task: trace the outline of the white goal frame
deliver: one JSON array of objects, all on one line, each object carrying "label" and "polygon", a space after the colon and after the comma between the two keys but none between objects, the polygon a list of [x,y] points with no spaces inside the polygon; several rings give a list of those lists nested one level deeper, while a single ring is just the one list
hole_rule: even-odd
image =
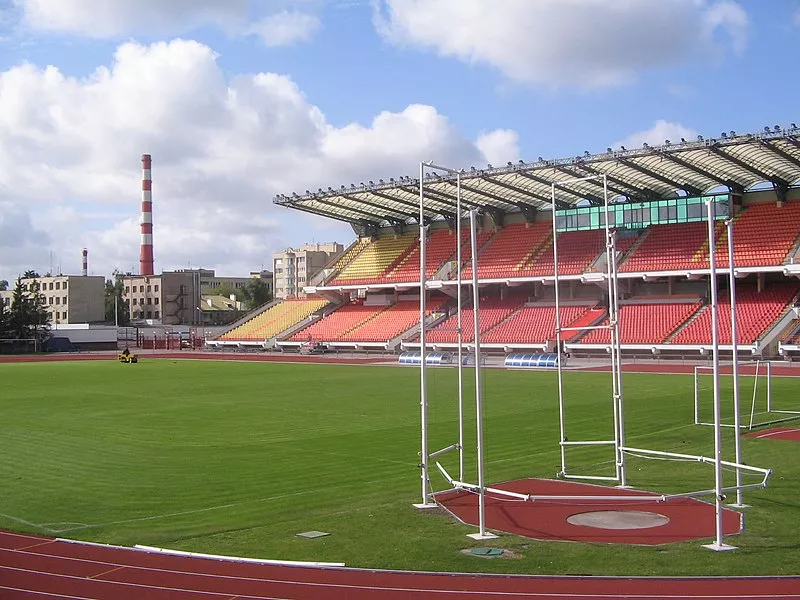
[{"label": "white goal frame", "polygon": [[[753,377],[753,391],[748,422],[743,424],[740,417],[739,429],[751,431],[755,428],[769,426],[800,419],[800,411],[784,410],[773,409],[772,396],[772,362],[767,360],[756,360]],[[702,420],[700,413],[701,399],[700,376],[711,371],[711,367],[698,365],[694,367],[694,425],[713,426],[713,423]],[[776,415],[793,415],[791,416],[778,416],[773,419],[757,422],[755,418],[757,414]],[[765,382],[765,397],[762,404],[759,400],[759,390],[758,386],[762,378]],[[722,423],[721,427],[736,428],[736,423]],[[762,406],[767,410],[756,413],[758,405]],[[762,365],[764,367],[763,374],[761,369]]]}]

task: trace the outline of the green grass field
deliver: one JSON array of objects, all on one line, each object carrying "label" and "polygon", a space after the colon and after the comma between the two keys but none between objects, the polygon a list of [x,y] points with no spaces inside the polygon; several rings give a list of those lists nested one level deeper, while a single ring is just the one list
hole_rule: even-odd
[{"label": "green grass field", "polygon": [[[418,513],[411,505],[419,500],[419,371],[413,368],[198,361],[146,360],[137,365],[119,365],[116,361],[0,364],[0,444],[0,528],[125,545],[146,544],[201,552],[296,560],[342,561],[359,567],[476,572],[672,575],[797,574],[800,561],[800,444],[784,441],[743,439],[745,462],[775,469],[768,489],[747,493],[746,531],[730,540],[741,548],[736,552],[712,553],[695,542],[657,547],[640,547],[544,542],[504,535],[496,544],[521,554],[521,559],[487,561],[459,553],[476,544],[464,536],[475,530],[438,511]],[[559,468],[556,373],[485,370],[485,432],[488,482],[528,476],[553,477]],[[625,375],[626,423],[629,445],[712,456],[712,429],[692,425],[692,376]],[[570,439],[609,438],[608,375],[600,373],[566,373]],[[713,488],[713,468],[707,464],[630,460],[631,483],[637,488],[665,492]],[[429,370],[431,450],[457,441],[455,369]],[[609,448],[569,451],[575,469],[602,474],[612,470]],[[773,378],[773,396],[781,406],[799,405],[800,379]],[[473,455],[475,431],[472,371],[466,370],[467,446]],[[296,538],[295,533],[310,530],[331,531],[331,536],[315,540]],[[726,458],[733,458],[732,431],[726,431]],[[453,454],[442,460],[451,473],[458,472]],[[752,380],[743,377],[743,399],[752,393]],[[442,490],[446,483],[433,471],[434,485]],[[474,463],[469,461],[466,478],[474,481]]]}]

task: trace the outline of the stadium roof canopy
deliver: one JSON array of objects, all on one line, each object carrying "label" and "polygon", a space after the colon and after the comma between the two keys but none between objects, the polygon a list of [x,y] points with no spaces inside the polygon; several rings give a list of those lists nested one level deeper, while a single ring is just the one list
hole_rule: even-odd
[{"label": "stadium roof canopy", "polygon": [[[529,219],[539,210],[550,210],[552,183],[605,174],[610,198],[617,202],[636,202],[688,196],[695,197],[715,192],[741,194],[756,187],[771,186],[779,199],[785,199],[788,189],[800,185],[800,128],[793,124],[787,129],[765,127],[763,132],[746,134],[724,133],[718,138],[671,142],[667,140],[662,146],[614,150],[562,159],[512,163],[502,167],[470,168],[461,171],[461,198],[463,211],[478,207],[497,216],[520,211]],[[366,227],[396,226],[419,221],[419,179],[403,176],[395,180],[355,184],[289,196],[279,194],[273,201],[277,204]],[[427,172],[423,182],[425,220],[454,220],[456,209],[456,174]],[[603,204],[603,179],[567,182],[556,187],[555,195],[557,208]]]}]

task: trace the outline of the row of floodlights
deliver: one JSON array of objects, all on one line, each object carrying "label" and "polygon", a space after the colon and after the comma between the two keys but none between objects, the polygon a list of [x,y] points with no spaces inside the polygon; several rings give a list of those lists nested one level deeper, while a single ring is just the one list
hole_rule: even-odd
[{"label": "row of floodlights", "polygon": [[[735,130],[728,132],[722,132],[720,137],[725,140],[740,137],[753,137],[752,133],[737,137]],[[397,180],[390,178],[388,183],[405,183],[410,184],[417,181],[408,176],[400,176]],[[388,182],[380,178],[377,185],[372,179],[366,184],[362,181],[359,188],[366,188],[367,186],[384,185]],[[780,125],[776,125],[772,128],[765,126],[764,133],[780,133],[782,129]],[[441,175],[428,171],[425,176],[426,179],[441,179]],[[787,131],[798,131],[798,126],[792,122]],[[576,157],[580,159],[592,156],[587,149],[582,157]],[[470,166],[470,172],[475,174],[479,171],[475,166]],[[351,182],[349,190],[356,190],[359,186]],[[705,138],[698,134],[696,142],[704,142]],[[549,163],[543,157],[539,156],[538,163]],[[668,138],[663,145],[668,147],[673,144]],[[348,190],[345,185],[340,185],[340,191],[344,192]],[[681,136],[680,141],[683,144],[691,143]],[[612,155],[615,151],[609,146],[606,152]],[[642,148],[647,149],[652,147],[645,141]],[[514,167],[514,163],[510,161],[505,165],[509,168]],[[287,195],[279,194],[277,198],[288,199]],[[317,194],[324,194],[325,192],[322,188],[318,188]],[[315,194],[307,189],[304,193],[309,196]],[[521,166],[526,164],[524,160],[519,160],[517,164]],[[492,164],[487,164],[487,170],[495,169]],[[625,146],[621,145],[620,150],[624,152],[628,150]],[[326,192],[333,193],[334,189],[329,186]],[[291,197],[300,198],[296,192]],[[715,141],[712,137],[711,142]]]}]

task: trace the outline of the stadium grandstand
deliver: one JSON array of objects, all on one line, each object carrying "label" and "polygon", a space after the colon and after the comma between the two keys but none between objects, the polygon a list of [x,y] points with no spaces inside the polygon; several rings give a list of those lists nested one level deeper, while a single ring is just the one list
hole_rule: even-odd
[{"label": "stadium grandstand", "polygon": [[[481,294],[480,337],[488,351],[553,350],[555,341],[553,235],[557,237],[562,322],[577,330],[564,333],[565,349],[576,355],[607,352],[608,330],[579,328],[607,323],[606,249],[604,235],[604,199],[608,193],[610,218],[616,233],[615,258],[619,275],[621,340],[623,352],[668,355],[706,355],[710,342],[710,253],[707,220],[708,200],[716,207],[716,265],[720,295],[720,349],[731,351],[727,222],[731,220],[740,350],[760,357],[800,352],[800,130],[794,124],[790,128],[771,127],[751,134],[724,133],[718,137],[675,142],[551,160],[511,163],[502,167],[466,168],[457,176],[427,173],[422,181],[407,176],[275,198],[278,205],[350,223],[357,238],[317,284],[304,289],[309,301],[290,300],[249,316],[211,344],[266,344],[289,350],[311,340],[334,347],[396,351],[418,347],[420,275],[419,220],[427,226],[425,266],[428,342],[434,350],[455,346],[456,280],[459,270],[464,279],[471,279],[473,266],[467,222],[463,220],[461,240],[456,235],[456,222],[470,210],[479,210],[477,272]],[[466,293],[462,312],[465,343],[474,336],[471,300]],[[456,215],[457,199],[465,213]],[[461,264],[456,259],[461,244]]]}]

